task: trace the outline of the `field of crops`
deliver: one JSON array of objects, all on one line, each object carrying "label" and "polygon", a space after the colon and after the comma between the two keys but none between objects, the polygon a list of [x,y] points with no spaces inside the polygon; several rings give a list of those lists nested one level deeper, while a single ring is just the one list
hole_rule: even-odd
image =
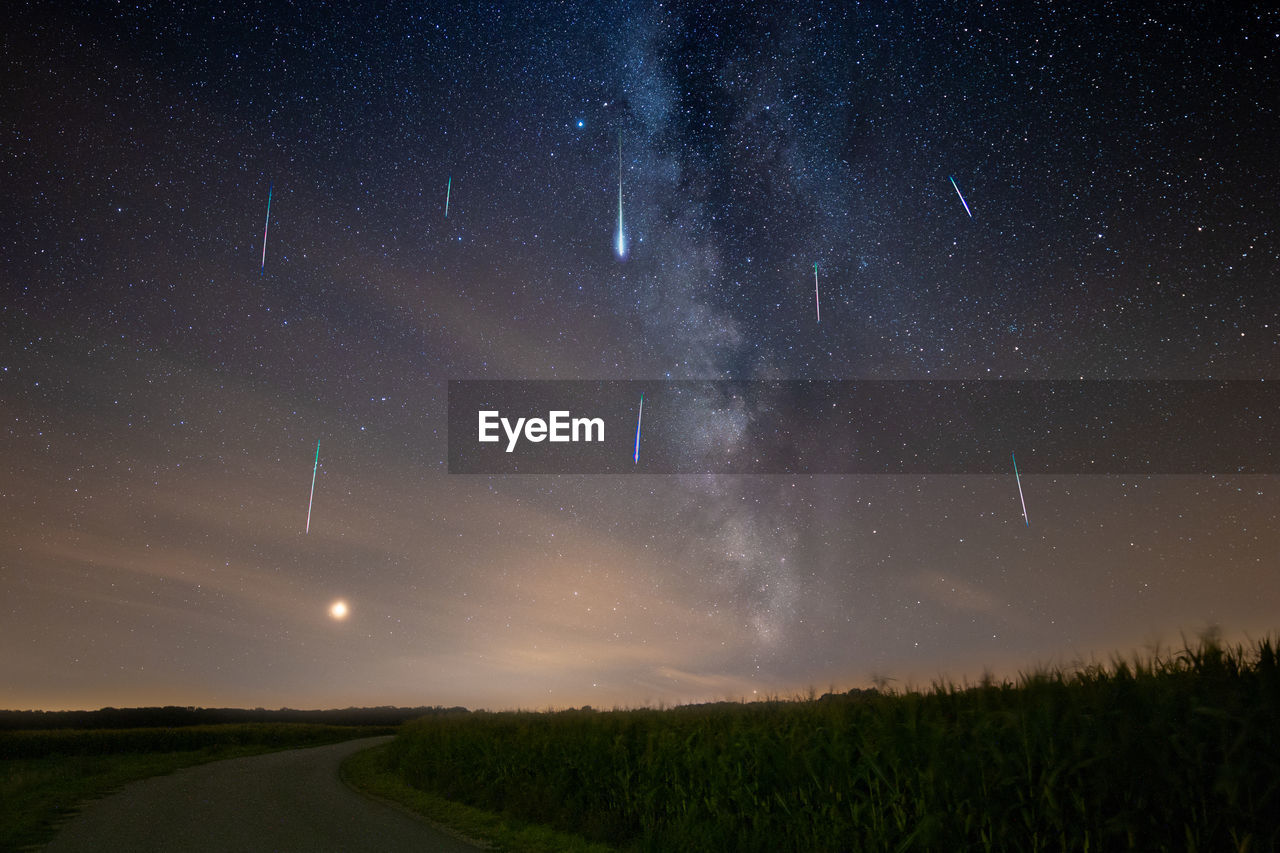
[{"label": "field of crops", "polygon": [[1226,650],[1211,641],[1179,654],[1070,672],[1039,673],[1014,684],[988,684],[964,690],[940,686],[926,693],[851,695],[805,701],[710,705],[664,710],[477,713],[436,717],[409,724],[389,749],[389,768],[415,788],[630,850],[1135,850],[1266,851],[1280,847],[1280,669],[1271,640]]}]

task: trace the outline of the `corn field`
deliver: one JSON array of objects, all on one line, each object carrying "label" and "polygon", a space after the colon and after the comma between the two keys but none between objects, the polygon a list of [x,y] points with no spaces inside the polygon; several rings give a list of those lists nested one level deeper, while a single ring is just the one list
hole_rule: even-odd
[{"label": "corn field", "polygon": [[1270,851],[1280,846],[1280,673],[1272,640],[1225,649],[1211,640],[1172,656],[1024,676],[1019,682],[966,688],[938,684],[929,692],[829,696],[816,700],[694,706],[662,710],[460,713],[410,722],[391,745],[388,768],[415,787],[476,806],[568,831],[627,850],[826,851],[896,850],[995,851]]}]

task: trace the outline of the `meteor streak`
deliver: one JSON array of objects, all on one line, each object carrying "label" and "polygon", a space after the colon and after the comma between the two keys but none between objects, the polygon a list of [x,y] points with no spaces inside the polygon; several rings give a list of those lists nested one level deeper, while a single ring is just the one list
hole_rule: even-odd
[{"label": "meteor streak", "polygon": [[446,202],[444,212],[445,219],[448,217],[448,213],[451,190],[451,174],[448,178],[446,197]]},{"label": "meteor streak", "polygon": [[1020,482],[1020,476],[1016,464],[1016,455],[1011,453],[1017,486],[1026,526],[1029,527],[1029,521]]},{"label": "meteor streak", "polygon": [[814,263],[815,285],[815,305],[817,317],[817,322],[820,323],[820,300],[818,286],[818,264]]},{"label": "meteor streak", "polygon": [[640,398],[639,414],[638,414],[633,461],[633,464],[638,464],[638,457],[641,433],[641,426],[643,411],[643,402],[644,398],[642,391]]},{"label": "meteor streak", "polygon": [[320,443],[318,439],[317,444],[315,462],[313,469],[313,480],[312,482],[306,521],[306,533],[309,533],[309,526],[311,515],[317,471],[318,471],[318,463]]},{"label": "meteor streak", "polygon": [[619,133],[618,152],[619,161],[618,184],[618,219],[616,243],[616,250],[619,258],[625,258],[627,250],[623,219],[622,182],[622,142],[621,133]]},{"label": "meteor streak", "polygon": [[264,226],[264,233],[261,268],[260,275],[265,275],[265,260],[267,241],[267,236],[269,228],[270,212],[273,184],[269,184],[268,202],[267,206],[266,219]]},{"label": "meteor streak", "polygon": [[949,179],[961,200],[968,215],[972,220],[972,214],[969,207],[957,185],[953,177],[949,176]]}]

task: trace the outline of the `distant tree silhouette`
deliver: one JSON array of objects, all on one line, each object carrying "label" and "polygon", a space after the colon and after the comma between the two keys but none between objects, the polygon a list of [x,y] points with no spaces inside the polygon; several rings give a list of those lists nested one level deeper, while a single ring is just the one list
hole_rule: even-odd
[{"label": "distant tree silhouette", "polygon": [[399,725],[412,719],[446,713],[469,713],[468,709],[461,707],[446,708],[441,706],[406,708],[387,706],[322,710],[209,708],[189,706],[125,708],[106,707],[98,710],[67,711],[0,710],[0,731],[39,729],[98,729],[147,728],[239,723],[314,723],[348,726],[374,726]]}]

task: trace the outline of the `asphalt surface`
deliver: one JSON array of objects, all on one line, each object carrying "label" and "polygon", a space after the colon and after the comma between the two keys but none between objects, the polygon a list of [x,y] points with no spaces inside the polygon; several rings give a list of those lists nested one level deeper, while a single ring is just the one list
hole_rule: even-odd
[{"label": "asphalt surface", "polygon": [[90,803],[61,829],[45,850],[57,853],[68,851],[173,851],[246,851],[348,851],[472,853],[477,849],[390,805],[368,799],[345,786],[339,779],[338,766],[348,755],[391,739],[387,737],[354,740],[332,745],[219,761],[132,783],[105,798]]}]

